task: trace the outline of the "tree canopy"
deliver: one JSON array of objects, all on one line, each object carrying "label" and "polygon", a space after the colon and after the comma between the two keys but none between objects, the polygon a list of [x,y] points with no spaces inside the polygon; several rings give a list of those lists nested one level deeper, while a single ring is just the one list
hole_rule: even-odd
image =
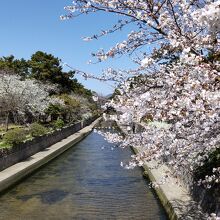
[{"label": "tree canopy", "polygon": [[29,66],[28,62],[24,59],[23,58],[19,60],[20,59],[14,59],[16,58],[12,55],[9,56],[0,58],[0,70],[11,71],[23,77],[25,77],[29,75]]},{"label": "tree canopy", "polygon": [[44,83],[49,83],[58,85],[61,93],[70,93],[72,92],[84,95],[88,97],[92,97],[92,92],[84,87],[75,77],[75,71],[69,71],[67,72],[63,71],[62,63],[61,59],[54,56],[45,52],[38,51],[32,55],[30,60],[21,59],[17,59],[12,55],[5,57],[0,58],[0,70],[2,70],[15,73],[22,77],[23,79],[27,78],[34,79],[41,81]]},{"label": "tree canopy", "polygon": [[6,118],[6,131],[8,126],[9,118],[15,123],[30,123],[30,122],[42,119],[43,122],[48,121],[53,121],[59,118],[66,123],[70,123],[75,121],[84,119],[84,117],[90,116],[96,112],[97,106],[92,98],[92,92],[84,87],[74,76],[74,71],[64,72],[60,59],[55,57],[51,54],[40,51],[38,51],[32,55],[30,60],[21,59],[17,59],[12,55],[0,58],[0,118]]},{"label": "tree canopy", "polygon": [[72,80],[73,76],[74,78],[74,73],[73,71],[67,72],[63,72],[61,64],[61,60],[55,57],[51,54],[48,54],[41,51],[38,51],[32,55],[30,60],[28,61],[30,69],[30,76],[38,80],[45,81],[57,84],[61,86],[63,90],[66,90],[67,92],[71,91],[73,83]]}]

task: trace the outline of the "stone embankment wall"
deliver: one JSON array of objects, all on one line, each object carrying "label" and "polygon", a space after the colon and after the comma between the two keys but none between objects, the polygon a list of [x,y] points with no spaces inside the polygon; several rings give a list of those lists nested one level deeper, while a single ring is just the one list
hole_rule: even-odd
[{"label": "stone embankment wall", "polygon": [[24,160],[38,152],[43,150],[52,145],[73,134],[92,123],[97,117],[94,117],[81,122],[77,123],[67,127],[65,127],[59,130],[57,130],[52,133],[47,134],[42,136],[36,137],[33,139],[20,144],[8,149],[0,149],[0,171],[1,171],[23,160]]}]

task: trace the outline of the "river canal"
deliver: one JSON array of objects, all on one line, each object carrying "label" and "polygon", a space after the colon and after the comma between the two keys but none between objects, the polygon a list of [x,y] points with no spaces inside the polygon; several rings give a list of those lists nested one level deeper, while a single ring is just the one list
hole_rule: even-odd
[{"label": "river canal", "polygon": [[130,149],[120,149],[105,141],[103,137],[93,132],[85,138],[85,139],[45,166],[30,176],[0,197],[0,219],[5,220],[67,220],[71,219],[88,220],[103,220],[107,219],[112,220],[130,219],[137,220],[163,220],[167,219],[166,215],[154,193],[149,188],[146,180],[142,178],[142,170],[138,168],[131,170],[126,170],[121,167],[119,162],[129,160],[131,153]]}]

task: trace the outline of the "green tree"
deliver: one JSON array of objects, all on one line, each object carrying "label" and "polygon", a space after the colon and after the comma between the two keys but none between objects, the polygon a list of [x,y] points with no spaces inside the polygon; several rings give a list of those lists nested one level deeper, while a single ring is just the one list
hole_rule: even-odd
[{"label": "green tree", "polygon": [[62,94],[59,98],[63,100],[65,105],[65,106],[62,113],[62,117],[65,122],[71,122],[75,121],[80,118],[81,112],[81,108],[80,101],[79,101],[73,97],[67,94]]},{"label": "green tree", "polygon": [[50,104],[46,111],[45,112],[46,114],[51,116],[51,121],[57,120],[57,118],[58,118],[62,115],[63,111],[64,111],[63,106],[62,106],[58,104]]},{"label": "green tree", "polygon": [[73,79],[72,84],[72,91],[75,93],[83,96],[90,99],[91,102],[92,100],[92,95],[93,95],[91,90],[86,89],[81,83],[79,83],[77,79]]},{"label": "green tree", "polygon": [[54,83],[60,85],[62,91],[60,92],[70,92],[72,89],[72,83],[73,85],[72,78],[74,77],[74,73],[73,71],[65,72],[62,71],[61,61],[60,59],[55,57],[51,54],[47,54],[47,53],[41,51],[37,51],[36,53],[31,56],[31,60],[29,62],[31,73],[31,77],[36,78],[34,79],[40,80],[44,82],[48,82]]},{"label": "green tree", "polygon": [[9,56],[8,56],[0,58],[0,70],[2,70],[12,72],[21,76],[25,78],[26,77],[29,75],[29,67],[28,62],[24,59],[23,58],[19,60],[20,59],[14,59],[16,58],[12,55],[11,55]]}]

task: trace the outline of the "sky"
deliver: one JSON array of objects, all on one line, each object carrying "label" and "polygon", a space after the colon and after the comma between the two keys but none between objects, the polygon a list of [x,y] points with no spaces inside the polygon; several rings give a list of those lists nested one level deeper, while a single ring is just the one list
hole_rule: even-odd
[{"label": "sky", "polygon": [[[109,14],[99,13],[86,16],[84,15],[71,20],[61,21],[59,17],[66,13],[63,6],[71,5],[71,0],[18,0],[0,0],[0,25],[1,29],[0,40],[0,57],[5,56],[13,55],[18,59],[22,58],[29,59],[33,53],[40,50],[53,55],[74,68],[95,74],[100,74],[104,68],[111,67],[124,69],[131,67],[134,65],[127,56],[117,59],[113,59],[97,64],[87,64],[88,61],[92,59],[91,53],[96,51],[100,48],[108,49],[126,38],[128,33],[132,28],[119,32],[100,39],[88,42],[83,41],[82,38],[98,33],[100,30],[107,29],[117,22],[118,16]],[[113,87],[95,80],[85,80],[79,76],[77,76],[78,80],[88,88],[101,94],[106,95],[113,92]]]}]

